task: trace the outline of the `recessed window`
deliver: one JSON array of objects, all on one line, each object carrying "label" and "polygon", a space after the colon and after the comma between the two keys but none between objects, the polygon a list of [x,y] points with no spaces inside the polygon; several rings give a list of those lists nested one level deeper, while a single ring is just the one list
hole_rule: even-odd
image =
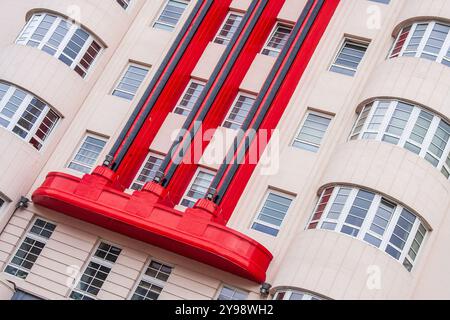
[{"label": "recessed window", "polygon": [[190,208],[194,206],[197,200],[201,199],[205,197],[210,186],[215,176],[215,172],[202,168],[197,171],[186,192],[181,201],[180,205],[186,207]]},{"label": "recessed window", "polygon": [[21,290],[16,290],[12,298],[11,299],[12,301],[17,300],[44,300],[38,297],[28,293]]},{"label": "recessed window", "polygon": [[205,87],[205,83],[195,80],[191,80],[187,86],[180,100],[174,110],[174,113],[186,116],[190,114],[194,106],[198,100]]},{"label": "recessed window", "polygon": [[157,300],[161,293],[166,283],[169,278],[173,268],[167,265],[152,260],[149,264],[144,273],[142,274],[138,284],[130,300]]},{"label": "recessed window", "polygon": [[82,173],[90,173],[97,161],[106,144],[107,140],[104,138],[90,133],[85,135],[85,136],[77,151],[73,157],[72,161],[69,163],[68,168],[78,171]]},{"label": "recessed window", "polygon": [[229,12],[224,22],[214,40],[215,43],[221,44],[228,45],[231,40],[235,34],[242,20],[242,15],[234,12]]},{"label": "recessed window", "polygon": [[390,54],[390,58],[402,56],[421,58],[439,62],[450,67],[450,25],[434,21],[432,22],[420,22],[403,28],[398,35]]},{"label": "recessed window", "polygon": [[266,196],[264,202],[257,215],[252,225],[252,229],[265,233],[272,236],[277,236],[288,211],[292,202],[293,198],[292,196],[279,192],[274,191],[270,191]]},{"label": "recessed window", "polygon": [[101,241],[94,254],[90,259],[89,263],[83,273],[77,285],[70,294],[70,298],[74,300],[95,300],[110,272],[113,266],[121,252],[121,248],[114,246]]},{"label": "recessed window", "polygon": [[153,26],[160,29],[171,31],[174,29],[181,18],[189,3],[189,1],[177,0],[168,0],[167,2]]},{"label": "recessed window", "polygon": [[450,125],[447,121],[427,110],[412,104],[396,100],[377,100],[365,106],[360,113],[350,137],[351,140],[364,139],[381,141],[402,147],[416,154],[425,159],[440,171],[447,179],[450,178]]},{"label": "recessed window", "polygon": [[147,182],[153,181],[153,180],[161,165],[163,161],[163,157],[159,155],[150,152],[134,181],[130,189],[137,190],[141,190]]},{"label": "recessed window", "polygon": [[369,43],[364,43],[355,41],[350,39],[345,39],[333,63],[330,68],[330,72],[331,71],[339,73],[350,76],[354,76],[368,48]]},{"label": "recessed window", "polygon": [[218,295],[217,300],[233,300],[237,301],[242,300],[247,300],[248,296],[248,292],[227,285],[223,285]]},{"label": "recessed window", "polygon": [[273,300],[302,300],[306,301],[317,300],[325,300],[317,295],[303,291],[297,290],[277,290],[274,296]]},{"label": "recessed window", "polygon": [[265,55],[276,57],[280,54],[287,42],[292,31],[292,26],[282,24],[278,23],[275,27],[270,36],[261,53]]},{"label": "recessed window", "polygon": [[295,138],[292,144],[295,147],[309,151],[316,152],[319,150],[322,141],[331,121],[330,115],[329,116],[315,112],[309,112],[306,116],[301,128],[299,132]]},{"label": "recessed window", "polygon": [[223,124],[223,127],[237,130],[241,128],[255,102],[256,97],[252,95],[242,94],[244,93],[239,93]]},{"label": "recessed window", "polygon": [[126,10],[129,6],[131,2],[131,0],[116,0],[119,5],[124,9]]},{"label": "recessed window", "polygon": [[4,272],[20,278],[25,279],[29,273],[37,259],[38,258],[55,229],[56,225],[40,218],[37,218],[28,232],[11,260],[5,268]]},{"label": "recessed window", "polygon": [[30,93],[24,90],[0,81],[0,126],[14,133],[21,138],[29,143],[38,150],[40,150],[60,119],[59,115],[48,105]]},{"label": "recessed window", "polygon": [[419,218],[408,209],[378,194],[367,190],[341,186],[325,188],[319,200],[309,225],[309,229],[323,229],[343,233],[361,240],[384,251],[401,262],[410,272],[427,232],[426,228]]},{"label": "recessed window", "polygon": [[150,70],[146,67],[136,64],[129,64],[117,85],[116,85],[115,89],[112,94],[119,97],[129,100],[133,100],[138,90]]},{"label": "recessed window", "polygon": [[85,77],[91,67],[103,48],[98,40],[86,30],[66,19],[53,14],[43,13],[37,13],[32,16],[20,34],[16,41],[17,44],[31,46],[43,51],[55,57],[76,71],[80,76]]},{"label": "recessed window", "polygon": [[385,4],[389,4],[390,2],[390,0],[371,0],[369,1],[376,2]]}]

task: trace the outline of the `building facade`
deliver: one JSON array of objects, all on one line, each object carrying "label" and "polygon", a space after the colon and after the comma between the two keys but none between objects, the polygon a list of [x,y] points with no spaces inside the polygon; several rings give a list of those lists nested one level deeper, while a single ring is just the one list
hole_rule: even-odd
[{"label": "building facade", "polygon": [[81,0],[3,0],[1,6],[0,75],[0,299],[134,299],[251,299],[303,300],[322,299],[448,299],[450,259],[444,252],[450,237],[450,83],[450,0]]}]

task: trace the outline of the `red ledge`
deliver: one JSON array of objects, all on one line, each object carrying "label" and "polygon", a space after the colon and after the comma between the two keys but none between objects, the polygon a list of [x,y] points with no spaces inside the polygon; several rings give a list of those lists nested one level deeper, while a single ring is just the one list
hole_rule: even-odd
[{"label": "red ledge", "polygon": [[85,175],[82,179],[67,174],[54,172],[49,173],[43,185],[35,191],[32,198],[34,203],[45,207],[145,242],[259,283],[265,282],[266,271],[273,257],[271,253],[263,246],[254,240],[217,222],[217,208],[215,204],[207,200],[200,200],[193,209],[189,209],[184,213],[158,203],[164,193],[164,189],[160,186],[149,182],[142,191],[135,191],[131,196],[114,188],[113,176],[110,170],[102,167],[97,167],[92,175]]}]

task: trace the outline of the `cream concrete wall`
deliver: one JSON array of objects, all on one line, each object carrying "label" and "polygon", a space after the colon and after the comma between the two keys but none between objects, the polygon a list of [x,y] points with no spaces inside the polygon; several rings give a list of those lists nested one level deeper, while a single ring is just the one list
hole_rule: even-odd
[{"label": "cream concrete wall", "polygon": [[14,294],[15,290],[13,285],[2,278],[2,276],[0,276],[0,300],[10,300]]}]

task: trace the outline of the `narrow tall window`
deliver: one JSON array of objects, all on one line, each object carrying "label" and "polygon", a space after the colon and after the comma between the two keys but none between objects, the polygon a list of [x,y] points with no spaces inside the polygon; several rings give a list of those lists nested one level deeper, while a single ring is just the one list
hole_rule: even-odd
[{"label": "narrow tall window", "polygon": [[215,38],[214,42],[220,44],[228,45],[231,40],[235,34],[242,20],[242,15],[232,12],[230,12],[227,16],[224,22]]},{"label": "narrow tall window", "polygon": [[0,82],[0,126],[12,132],[29,143],[38,150],[42,148],[44,143],[56,125],[60,118],[48,105],[30,93],[6,83]]},{"label": "narrow tall window", "polygon": [[224,122],[223,127],[232,129],[236,129],[236,130],[241,128],[249,113],[255,101],[255,96],[245,95],[241,93],[237,97]]},{"label": "narrow tall window", "polygon": [[144,163],[134,181],[130,189],[137,190],[141,190],[146,183],[153,180],[163,161],[163,157],[159,155],[153,153],[149,153]]},{"label": "narrow tall window", "polygon": [[37,218],[23,240],[20,246],[11,260],[7,265],[4,271],[14,276],[25,279],[31,270],[34,264],[44,248],[48,240],[51,236],[57,226],[40,218]]},{"label": "narrow tall window", "polygon": [[186,88],[180,100],[174,110],[174,113],[182,115],[189,115],[200,96],[205,87],[205,83],[195,80],[191,80],[191,81]]},{"label": "narrow tall window", "polygon": [[280,228],[292,202],[293,198],[290,196],[279,192],[271,191],[266,195],[264,203],[258,214],[255,219],[252,225],[252,229],[265,233],[272,236],[277,236],[279,232]]},{"label": "narrow tall window", "polygon": [[125,71],[112,94],[115,96],[121,97],[128,100],[133,100],[134,97],[149,71],[149,69],[145,67],[135,64],[130,64]]},{"label": "narrow tall window", "polygon": [[270,56],[277,57],[283,49],[286,44],[289,37],[292,31],[292,26],[285,25],[281,24],[277,24],[274,29],[263,49],[261,54]]},{"label": "narrow tall window", "polygon": [[169,278],[173,268],[169,266],[152,260],[141,277],[137,286],[130,300],[157,300],[161,293],[166,283]]},{"label": "narrow tall window", "polygon": [[106,144],[106,139],[92,134],[87,134],[84,138],[76,153],[73,157],[72,161],[69,163],[68,168],[78,171],[82,173],[90,173],[97,161],[99,156]]},{"label": "narrow tall window", "polygon": [[199,169],[190,184],[180,204],[181,206],[188,207],[193,207],[198,199],[202,199],[206,195],[209,188],[214,178],[215,173],[209,170],[203,169]]},{"label": "narrow tall window", "polygon": [[116,0],[119,5],[124,9],[126,10],[129,7],[131,0]]},{"label": "narrow tall window", "polygon": [[248,296],[248,292],[227,285],[223,285],[218,295],[217,300],[233,300],[237,301],[242,300],[247,300]]},{"label": "narrow tall window", "polygon": [[45,13],[36,13],[30,19],[19,36],[16,41],[17,44],[31,46],[43,51],[57,58],[64,63],[77,72],[80,76],[85,77],[91,67],[103,48],[98,40],[90,33],[81,27],[74,24],[69,20],[53,14]]},{"label": "narrow tall window", "polygon": [[343,44],[338,53],[333,63],[330,68],[331,71],[351,76],[354,76],[368,48],[369,43],[363,43],[354,41],[350,39],[345,39]]},{"label": "narrow tall window", "polygon": [[70,298],[76,300],[95,300],[110,272],[113,266],[121,252],[121,249],[115,246],[102,242],[101,242],[97,248],[93,256],[92,256],[77,285],[70,294]]},{"label": "narrow tall window", "polygon": [[317,152],[319,149],[325,134],[328,128],[331,121],[330,117],[325,115],[313,112],[309,112],[306,117],[302,126],[298,134],[295,138],[292,144],[295,147],[303,149],[308,151]]},{"label": "narrow tall window", "polygon": [[181,18],[189,2],[184,0],[168,0],[165,6],[153,26],[157,28],[166,30],[171,31],[174,29]]}]

